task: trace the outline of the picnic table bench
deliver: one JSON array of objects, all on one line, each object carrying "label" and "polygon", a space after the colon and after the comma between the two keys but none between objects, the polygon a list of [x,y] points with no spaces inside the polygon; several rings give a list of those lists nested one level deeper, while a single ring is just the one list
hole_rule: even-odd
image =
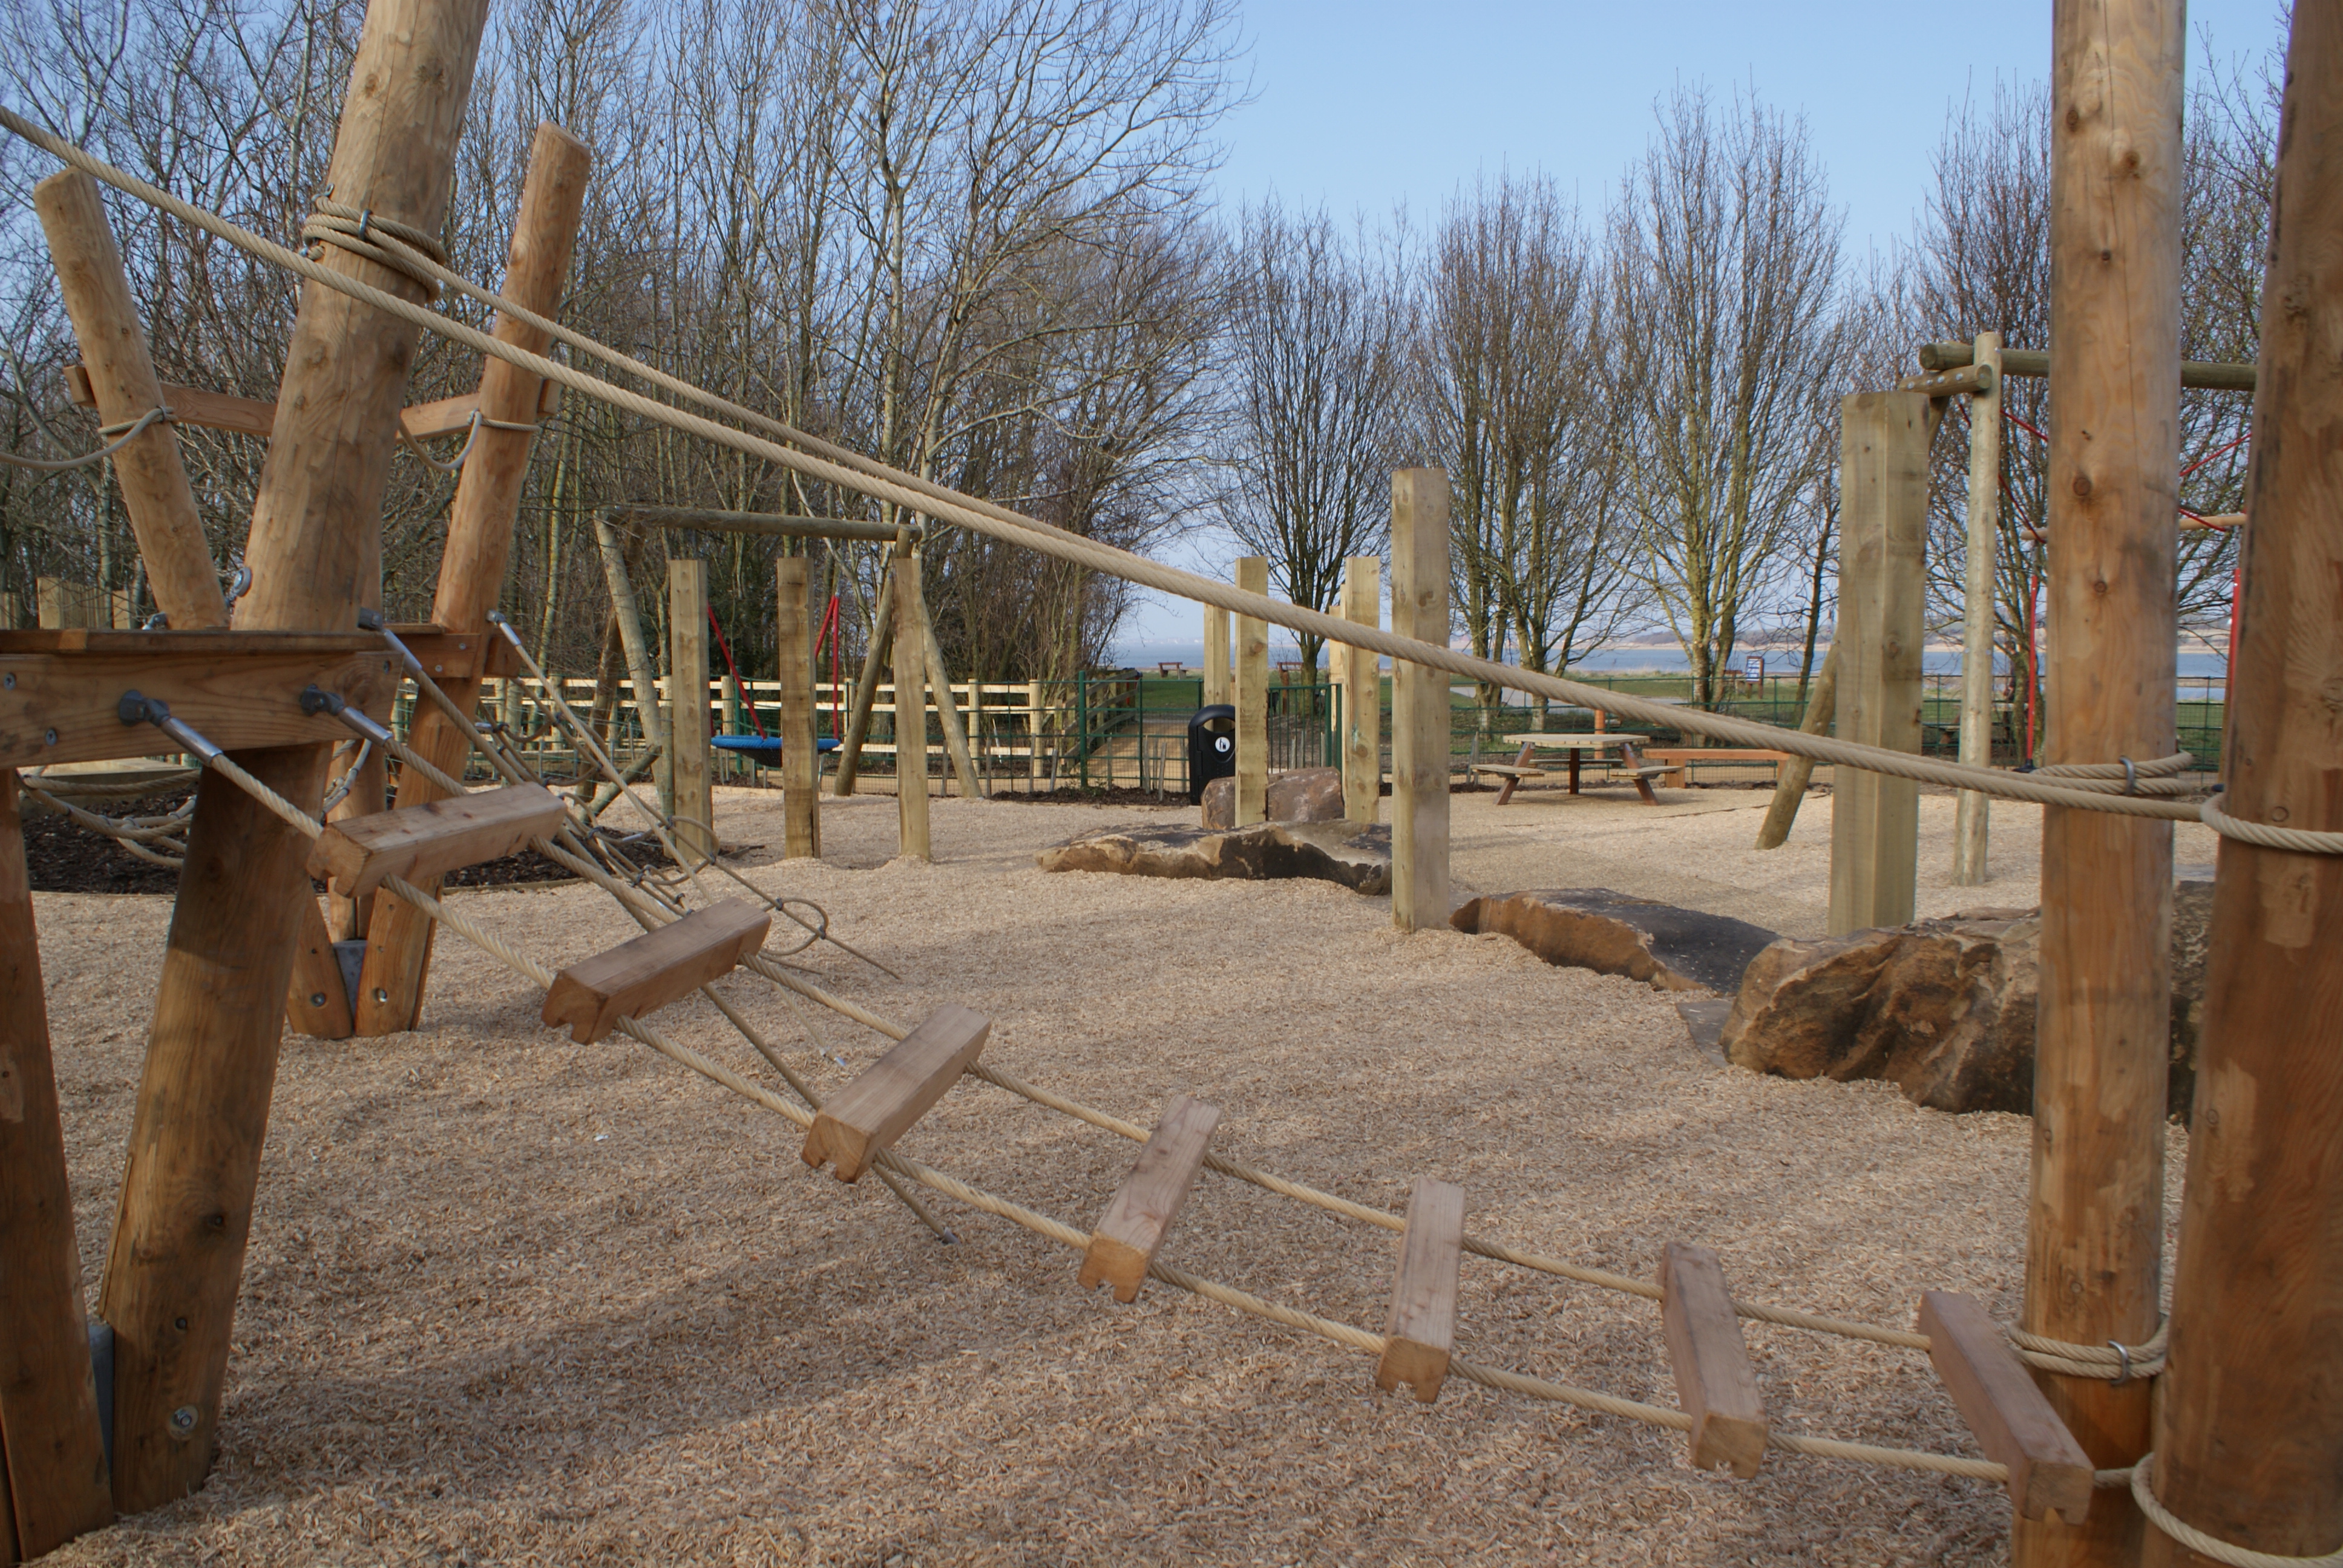
[{"label": "picnic table bench", "polygon": [[1506,805],[1520,782],[1552,776],[1533,765],[1534,753],[1541,749],[1564,751],[1567,758],[1567,793],[1579,794],[1582,757],[1588,752],[1601,753],[1616,747],[1644,804],[1659,805],[1649,780],[1667,771],[1665,768],[1645,764],[1637,753],[1637,747],[1649,739],[1649,736],[1615,731],[1587,733],[1531,733],[1501,737],[1504,743],[1520,745],[1513,763],[1473,763],[1468,770],[1503,778],[1496,804]]}]

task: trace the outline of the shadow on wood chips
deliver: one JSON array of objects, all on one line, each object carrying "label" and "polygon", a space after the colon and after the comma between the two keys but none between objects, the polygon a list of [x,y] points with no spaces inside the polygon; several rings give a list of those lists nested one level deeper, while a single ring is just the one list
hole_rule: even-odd
[{"label": "shadow on wood chips", "polygon": [[[56,813],[35,816],[28,809],[24,820],[24,841],[31,888],[34,891],[113,894],[176,892],[178,871],[138,859],[111,839]],[[443,880],[446,887],[474,888],[573,880],[572,873],[533,849],[527,849],[452,872]],[[112,817],[162,816],[180,807],[193,791],[184,789],[147,799],[103,804],[104,813]],[[656,842],[628,846],[628,854],[638,865],[656,869],[672,864]],[[326,891],[322,883],[312,883],[317,892]]]}]

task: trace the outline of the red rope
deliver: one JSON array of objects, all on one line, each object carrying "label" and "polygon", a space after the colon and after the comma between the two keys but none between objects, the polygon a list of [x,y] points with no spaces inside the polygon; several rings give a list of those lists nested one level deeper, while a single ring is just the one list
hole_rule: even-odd
[{"label": "red rope", "polygon": [[727,667],[742,699],[757,734],[761,739],[767,738],[753,699],[748,692],[711,605],[704,607],[709,625]]},{"label": "red rope", "polygon": [[2179,477],[2185,477],[2199,469],[2211,461],[2249,440],[2252,437],[2249,429],[2247,433],[2215,449],[2195,462],[2182,468]]}]

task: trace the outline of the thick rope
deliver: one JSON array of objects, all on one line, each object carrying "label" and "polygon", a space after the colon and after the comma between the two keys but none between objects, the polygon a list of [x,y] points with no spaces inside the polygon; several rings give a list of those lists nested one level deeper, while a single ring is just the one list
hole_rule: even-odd
[{"label": "thick rope", "polygon": [[2167,1361],[2169,1322],[2167,1319],[2148,1340],[2135,1347],[2112,1341],[2095,1346],[2010,1329],[2006,1333],[2023,1360],[2036,1368],[2063,1375],[2105,1380],[2117,1384],[2156,1377],[2164,1371]]},{"label": "thick rope", "polygon": [[[2141,796],[2092,793],[2009,772],[1936,760],[1688,708],[1677,708],[1468,655],[1272,598],[1138,557],[863,457],[714,397],[464,281],[417,249],[403,257],[427,275],[563,341],[728,416],[778,434],[798,449],[696,416],[535,354],[328,268],[119,170],[2,108],[0,125],[77,168],[263,259],[457,343],[655,422],[781,465],[809,477],[1172,595],[1427,668],[1601,709],[1627,719],[1695,733],[1740,747],[1785,750],[1822,763],[2022,801],[2166,820],[2200,820],[2197,807]],[[2343,853],[2343,834],[2297,834],[2298,852]],[[377,231],[379,248],[397,251],[402,241]]]},{"label": "thick rope", "polygon": [[2143,1514],[2156,1528],[2182,1546],[2235,1568],[2343,1568],[2343,1548],[2319,1555],[2292,1556],[2269,1553],[2235,1545],[2209,1535],[2177,1518],[2155,1494],[2152,1483],[2152,1462],[2156,1455],[2152,1452],[2144,1454],[2130,1470],[2128,1481],[2131,1495]]},{"label": "thick rope", "polygon": [[[357,208],[321,196],[314,201],[312,214],[304,224],[301,237],[307,242],[334,246],[405,276],[437,299],[442,287],[436,270],[445,266],[447,254],[436,237],[416,227],[373,215],[370,210]],[[387,236],[400,247],[395,250],[379,242]],[[425,261],[419,262],[407,252],[420,253]]]},{"label": "thick rope", "polygon": [[2035,769],[2036,775],[2057,779],[2061,787],[2097,793],[2139,796],[2177,797],[2202,793],[2206,787],[2197,780],[2181,776],[2193,771],[2197,764],[2193,754],[2185,751],[2144,762],[2121,758],[2115,763],[2045,765]]},{"label": "thick rope", "polygon": [[101,427],[100,437],[114,436],[114,439],[101,448],[64,459],[32,458],[0,450],[0,461],[19,468],[45,473],[62,473],[88,467],[113,456],[157,422],[168,422],[173,417],[171,409],[160,406],[125,424]]}]

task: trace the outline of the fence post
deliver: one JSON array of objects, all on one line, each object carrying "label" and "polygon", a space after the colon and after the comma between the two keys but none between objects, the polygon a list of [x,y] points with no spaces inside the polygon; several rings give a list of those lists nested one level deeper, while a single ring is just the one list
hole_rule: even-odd
[{"label": "fence post", "polygon": [[[1394,926],[1402,931],[1445,928],[1449,916],[1450,707],[1446,676],[1427,667],[1396,660],[1393,679],[1393,789],[1392,882]],[[1450,497],[1447,475],[1437,468],[1397,470],[1393,480],[1392,550],[1393,628],[1395,634],[1445,648],[1450,635],[1449,586]]]}]

